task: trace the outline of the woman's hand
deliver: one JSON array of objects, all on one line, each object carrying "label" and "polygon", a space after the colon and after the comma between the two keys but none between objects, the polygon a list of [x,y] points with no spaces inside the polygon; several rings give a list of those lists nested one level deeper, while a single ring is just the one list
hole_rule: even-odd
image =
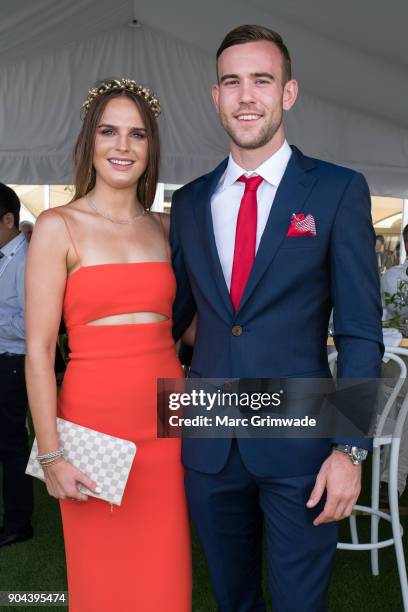
[{"label": "woman's hand", "polygon": [[80,492],[77,487],[78,482],[84,485],[89,489],[96,493],[100,492],[96,483],[90,479],[65,459],[61,459],[43,468],[48,493],[52,496],[58,499],[74,499],[80,501],[86,501],[88,496]]}]

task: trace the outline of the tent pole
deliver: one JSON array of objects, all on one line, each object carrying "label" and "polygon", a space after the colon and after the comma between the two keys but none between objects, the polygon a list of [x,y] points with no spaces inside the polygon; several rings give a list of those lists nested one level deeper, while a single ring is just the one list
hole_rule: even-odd
[{"label": "tent pole", "polygon": [[163,212],[164,210],[164,183],[158,183],[157,186],[155,198],[153,204],[151,208],[152,211],[157,212]]},{"label": "tent pole", "polygon": [[44,209],[49,209],[50,207],[50,185],[44,185]]}]

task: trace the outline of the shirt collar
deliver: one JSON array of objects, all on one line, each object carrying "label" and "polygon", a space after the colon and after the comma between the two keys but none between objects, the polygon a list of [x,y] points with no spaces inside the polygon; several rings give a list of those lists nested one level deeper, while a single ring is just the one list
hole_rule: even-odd
[{"label": "shirt collar", "polygon": [[292,150],[286,140],[285,140],[282,146],[270,157],[262,163],[259,167],[254,170],[249,172],[242,168],[235,162],[230,153],[227,167],[220,184],[220,190],[225,189],[233,184],[243,175],[250,176],[254,174],[261,176],[267,182],[276,187],[278,186],[286,169],[286,167],[292,154]]},{"label": "shirt collar", "polygon": [[15,248],[19,246],[22,242],[26,240],[24,234],[20,233],[19,234],[0,249],[4,256],[8,257],[12,253]]}]

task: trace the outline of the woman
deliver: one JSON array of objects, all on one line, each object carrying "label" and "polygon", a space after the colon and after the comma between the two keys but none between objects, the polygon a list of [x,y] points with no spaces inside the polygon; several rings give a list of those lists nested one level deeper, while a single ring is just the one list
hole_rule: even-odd
[{"label": "woman", "polygon": [[[190,612],[191,606],[190,554],[189,531],[180,458],[180,439],[156,439],[156,378],[178,378],[183,376],[171,335],[171,315],[176,283],[170,262],[165,216],[147,213],[155,196],[159,158],[158,128],[155,117],[160,109],[158,100],[147,90],[128,80],[106,82],[91,90],[84,104],[85,116],[75,149],[75,198],[68,205],[42,212],[35,226],[26,268],[27,379],[29,398],[40,455],[51,456],[51,462],[44,468],[48,492],[60,500],[65,542],[71,612],[138,611]],[[52,456],[59,448],[55,415],[84,426],[137,443],[137,451],[120,507],[111,508],[106,502],[79,493],[78,482],[95,491],[97,485],[61,456]],[[58,403],[53,369],[55,344],[62,312],[66,323],[71,353]]]}]

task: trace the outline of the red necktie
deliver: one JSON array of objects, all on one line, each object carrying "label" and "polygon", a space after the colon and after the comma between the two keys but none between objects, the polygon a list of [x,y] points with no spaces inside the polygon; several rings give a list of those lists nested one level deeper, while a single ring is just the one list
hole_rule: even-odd
[{"label": "red necktie", "polygon": [[241,201],[240,207],[237,220],[230,292],[231,298],[235,311],[237,311],[243,293],[251,271],[255,256],[257,221],[257,197],[256,193],[259,186],[264,179],[260,176],[256,175],[249,178],[243,175],[238,180],[245,183],[245,191]]}]

